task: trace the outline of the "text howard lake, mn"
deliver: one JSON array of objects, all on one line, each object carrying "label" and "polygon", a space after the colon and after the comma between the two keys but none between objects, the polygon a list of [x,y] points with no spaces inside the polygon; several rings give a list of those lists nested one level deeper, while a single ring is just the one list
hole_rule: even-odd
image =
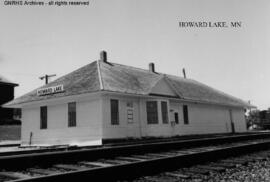
[{"label": "text howard lake, mn", "polygon": [[193,21],[180,21],[179,23],[179,27],[182,28],[230,28],[228,27],[235,28],[241,28],[242,24],[242,22],[241,21],[229,22],[221,21],[217,22],[205,21],[197,21],[199,22]]}]

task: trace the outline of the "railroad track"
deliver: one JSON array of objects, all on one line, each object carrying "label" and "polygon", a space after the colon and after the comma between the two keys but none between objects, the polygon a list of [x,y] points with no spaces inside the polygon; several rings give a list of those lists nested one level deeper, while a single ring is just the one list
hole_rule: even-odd
[{"label": "railroad track", "polygon": [[[63,145],[59,146],[37,147],[34,146],[30,147],[20,147],[20,144],[2,144],[0,145],[0,149],[3,148],[9,148],[8,150],[0,151],[0,156],[20,155],[22,154],[41,153],[45,152],[64,151],[69,151],[67,150],[74,151],[72,150],[91,149],[96,148],[111,147],[129,145],[141,144],[154,143],[164,142],[181,141],[191,141],[197,139],[204,139],[220,137],[236,136],[245,135],[255,135],[258,133],[238,133],[234,134],[224,133],[222,134],[217,134],[199,135],[185,136],[166,138],[148,138],[142,139],[112,140],[104,140],[103,142],[104,144],[100,146],[73,146]],[[10,147],[14,149],[10,149],[10,148]]]},{"label": "railroad track", "polygon": [[[151,144],[141,144],[98,149],[49,153],[9,156],[0,157],[0,181],[52,181],[92,179],[116,181],[116,180],[131,179],[141,176],[155,174],[160,172],[174,170],[183,167],[218,159],[224,157],[232,156],[254,151],[265,149],[270,146],[270,134],[260,134],[251,136],[236,136],[212,138],[207,140],[193,140],[193,142],[181,141],[155,143]],[[202,169],[198,171],[204,171]]]},{"label": "railroad track", "polygon": [[164,142],[177,142],[179,141],[184,143],[182,144],[188,143],[192,143],[195,141],[206,141],[212,138],[232,137],[251,136],[255,136],[255,137],[263,135],[267,135],[267,133],[253,133],[247,132],[249,133],[245,133],[227,134],[229,133],[221,134],[199,135],[190,136],[186,136],[167,138],[153,138],[134,140],[123,140],[117,141],[111,140],[107,141],[106,139],[105,144],[104,144],[100,146],[81,146],[83,147],[75,146],[70,146],[64,145],[60,146],[40,147],[20,147],[20,144],[4,144],[0,145],[0,149],[5,148],[13,147],[17,148],[9,151],[7,150],[2,151],[0,150],[0,156],[22,155],[26,154],[41,153],[53,152],[62,151],[69,151],[82,150],[89,149],[104,148],[108,148],[120,146],[131,145],[144,144],[142,145]]}]

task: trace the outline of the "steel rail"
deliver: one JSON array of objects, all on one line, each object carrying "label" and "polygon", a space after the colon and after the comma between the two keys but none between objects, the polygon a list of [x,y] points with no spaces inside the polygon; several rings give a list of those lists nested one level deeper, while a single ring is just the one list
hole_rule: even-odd
[{"label": "steel rail", "polygon": [[269,148],[270,146],[270,140],[253,143],[245,144],[234,146],[218,148],[211,150],[196,152],[189,154],[178,155],[169,157],[161,157],[157,159],[151,159],[144,161],[128,163],[129,164],[120,164],[108,167],[102,167],[90,169],[68,172],[57,174],[44,176],[25,179],[13,180],[13,182],[20,182],[37,181],[41,182],[46,181],[63,181],[67,180],[72,181],[78,180],[82,181],[92,179],[98,179],[98,181],[105,181],[109,179],[110,181],[114,181],[122,179],[130,179],[141,176],[145,175],[149,175],[169,170],[173,170],[178,168],[192,165],[200,163],[205,162],[213,161],[222,158],[232,156],[236,156],[241,154],[245,154],[251,152]]},{"label": "steel rail", "polygon": [[176,141],[164,142],[141,144],[129,145],[109,147],[90,149],[85,149],[70,151],[58,151],[39,153],[23,154],[19,155],[5,156],[0,156],[0,169],[14,169],[18,170],[29,167],[37,165],[50,165],[56,163],[63,163],[74,162],[82,160],[95,160],[101,158],[111,158],[119,156],[124,156],[133,153],[140,154],[144,153],[165,151],[169,149],[172,150],[177,150],[183,148],[189,148],[201,146],[214,145],[247,140],[270,138],[270,134],[266,133],[259,133],[261,134],[243,135],[231,136],[211,138],[197,139],[181,141]]}]

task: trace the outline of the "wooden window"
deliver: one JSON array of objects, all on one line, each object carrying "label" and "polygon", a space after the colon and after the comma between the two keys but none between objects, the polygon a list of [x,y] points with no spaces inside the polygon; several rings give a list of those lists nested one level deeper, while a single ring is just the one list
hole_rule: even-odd
[{"label": "wooden window", "polygon": [[176,125],[177,124],[179,123],[179,119],[178,112],[175,112],[174,115]]},{"label": "wooden window", "polygon": [[158,112],[157,105],[157,101],[148,101],[146,102],[147,116],[147,123],[150,124],[158,124]]},{"label": "wooden window", "polygon": [[184,124],[189,124],[188,111],[188,106],[187,105],[183,105],[183,114],[184,120]]},{"label": "wooden window", "polygon": [[168,122],[168,111],[167,102],[165,101],[161,101],[161,106],[162,116],[162,120],[164,124],[167,124]]},{"label": "wooden window", "polygon": [[68,103],[68,127],[75,127],[76,125],[76,102],[70,102],[72,103]]},{"label": "wooden window", "polygon": [[47,129],[47,106],[43,106],[41,107],[40,108],[40,129]]},{"label": "wooden window", "polygon": [[114,99],[112,99],[110,100],[111,110],[111,124],[114,125],[118,125],[119,123],[119,104],[118,100]]}]

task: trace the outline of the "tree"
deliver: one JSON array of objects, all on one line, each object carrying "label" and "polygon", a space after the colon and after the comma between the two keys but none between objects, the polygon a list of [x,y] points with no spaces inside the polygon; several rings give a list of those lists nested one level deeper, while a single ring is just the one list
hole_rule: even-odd
[{"label": "tree", "polygon": [[258,109],[255,110],[251,110],[248,114],[246,119],[247,121],[247,127],[249,128],[251,125],[256,124],[260,124],[260,110],[256,110]]}]

